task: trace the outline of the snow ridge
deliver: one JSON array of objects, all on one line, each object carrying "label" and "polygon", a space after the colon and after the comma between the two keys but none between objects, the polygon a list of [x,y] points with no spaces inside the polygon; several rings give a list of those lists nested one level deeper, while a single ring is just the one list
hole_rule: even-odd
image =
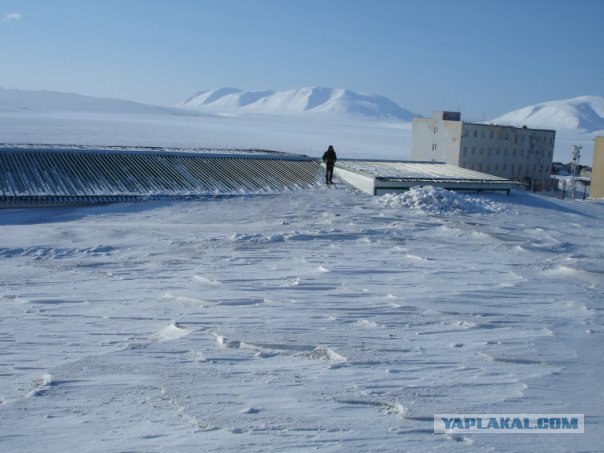
[{"label": "snow ridge", "polygon": [[386,97],[369,94],[363,94],[340,88],[309,87],[305,88],[282,91],[267,90],[263,91],[245,91],[235,88],[222,88],[215,90],[202,91],[181,103],[177,107],[212,113],[229,114],[243,114],[247,113],[283,115],[318,114],[323,114],[364,117],[410,121],[418,115],[404,109]]},{"label": "snow ridge", "polygon": [[575,130],[583,132],[594,132],[604,130],[604,97],[596,96],[583,96],[570,99],[546,102],[525,107],[505,114],[491,121],[495,123],[517,126],[526,125],[532,128],[570,130]]}]

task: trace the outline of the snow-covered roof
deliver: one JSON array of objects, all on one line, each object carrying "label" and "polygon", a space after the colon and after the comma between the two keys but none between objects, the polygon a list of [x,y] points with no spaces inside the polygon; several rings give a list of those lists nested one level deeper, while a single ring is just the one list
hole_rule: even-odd
[{"label": "snow-covered roof", "polygon": [[338,162],[337,175],[341,178],[365,192],[373,194],[379,194],[402,191],[418,185],[432,185],[449,189],[468,190],[508,190],[516,184],[507,179],[463,168],[439,162],[393,161],[342,160]]}]

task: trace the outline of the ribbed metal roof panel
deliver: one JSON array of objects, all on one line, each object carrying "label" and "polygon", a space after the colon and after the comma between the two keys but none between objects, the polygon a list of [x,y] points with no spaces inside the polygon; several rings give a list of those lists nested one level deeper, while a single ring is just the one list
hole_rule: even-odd
[{"label": "ribbed metal roof panel", "polygon": [[56,149],[16,148],[0,148],[0,204],[11,205],[24,200],[59,200],[63,203],[107,199],[163,196],[174,197],[215,194],[266,193],[306,189],[318,186],[322,172],[318,160],[305,156],[266,152],[209,152],[205,153],[148,151]]}]

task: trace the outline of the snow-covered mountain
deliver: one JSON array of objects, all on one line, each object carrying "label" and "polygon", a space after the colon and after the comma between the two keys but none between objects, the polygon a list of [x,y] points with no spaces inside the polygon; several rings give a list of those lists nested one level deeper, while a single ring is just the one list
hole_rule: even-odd
[{"label": "snow-covered mountain", "polygon": [[323,114],[363,117],[382,119],[394,119],[406,121],[410,121],[417,115],[404,109],[394,102],[382,96],[356,93],[350,90],[318,87],[310,87],[299,89],[280,91],[246,91],[235,88],[223,88],[215,90],[202,91],[178,105],[178,107],[192,109],[205,112],[227,114],[242,114],[247,113],[281,115],[300,115]]},{"label": "snow-covered mountain", "polygon": [[102,113],[145,114],[175,115],[196,116],[202,114],[187,110],[169,107],[156,106],[116,99],[86,96],[77,94],[49,91],[37,91],[9,89],[0,88],[0,113],[47,113],[51,112],[72,113]]},{"label": "snow-covered mountain", "polygon": [[516,126],[525,125],[532,128],[537,128],[561,130],[576,130],[580,132],[592,132],[604,130],[604,98],[599,96],[583,96],[571,99],[546,102],[525,107],[505,114],[491,121],[495,124],[508,124]]}]

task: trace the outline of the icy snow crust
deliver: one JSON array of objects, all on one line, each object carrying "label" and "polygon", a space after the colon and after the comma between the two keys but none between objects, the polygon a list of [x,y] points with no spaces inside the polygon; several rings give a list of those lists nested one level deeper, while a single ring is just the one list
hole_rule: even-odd
[{"label": "icy snow crust", "polygon": [[[389,197],[369,197],[340,187],[307,193],[219,198],[204,201],[0,211],[0,341],[0,450],[5,451],[300,451],[596,451],[603,445],[602,343],[604,335],[602,300],[604,265],[604,204],[549,200],[529,194],[466,196],[424,188]],[[585,413],[587,426],[583,435],[433,435],[433,413],[487,413]]]}]

